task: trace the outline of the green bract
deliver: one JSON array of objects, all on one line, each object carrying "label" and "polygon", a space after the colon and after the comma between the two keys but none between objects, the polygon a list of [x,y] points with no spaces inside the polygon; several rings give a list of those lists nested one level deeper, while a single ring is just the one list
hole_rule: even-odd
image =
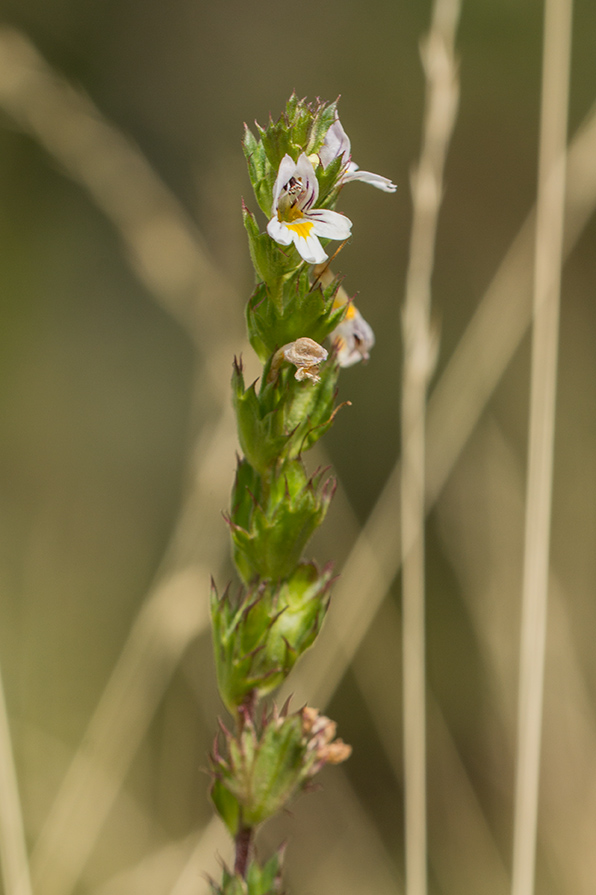
[{"label": "green bract", "polygon": [[262,867],[254,860],[249,862],[245,877],[232,874],[228,869],[224,867],[222,885],[218,886],[214,881],[210,880],[212,895],[281,895],[281,874],[283,855],[283,847]]},{"label": "green bract", "polygon": [[325,763],[338,763],[352,751],[339,739],[335,740],[336,724],[329,719],[306,707],[296,713],[287,714],[287,705],[280,714],[274,709],[269,717],[264,718],[259,731],[246,709],[241,715],[243,722],[241,730],[235,735],[221,725],[225,741],[225,751],[221,754],[217,738],[211,759],[213,778],[211,797],[233,836],[242,829],[259,825],[288,805],[290,801],[312,778]]},{"label": "green bract", "polygon": [[289,366],[272,382],[263,382],[257,394],[256,382],[245,388],[241,364],[235,362],[232,383],[240,444],[247,460],[262,477],[278,469],[285,460],[297,458],[317,441],[331,425],[335,411],[336,383],[339,370],[335,364],[326,364],[319,382],[297,382]]},{"label": "green bract", "polygon": [[[298,338],[306,336],[320,343],[338,326],[345,314],[345,306],[334,307],[334,302],[340,283],[336,280],[324,290],[318,282],[311,286],[307,272],[303,270],[280,281],[279,302],[270,299],[269,291],[265,283],[258,284],[247,305],[246,314],[248,334],[252,346],[263,363],[279,347]],[[266,238],[273,244],[271,239],[265,234]]]},{"label": "green bract", "polygon": [[313,642],[319,630],[328,607],[332,570],[330,565],[320,572],[314,563],[300,563],[287,580],[278,584],[263,582],[248,589],[235,601],[226,590],[220,599],[213,585],[211,602],[217,674],[220,694],[232,714],[255,693],[260,697],[270,692],[282,683],[299,657]]},{"label": "green bract", "polygon": [[241,576],[247,584],[258,578],[278,581],[289,576],[301,558],[304,547],[325,516],[335,488],[335,480],[329,479],[322,483],[322,473],[308,477],[301,460],[287,461],[265,484],[251,465],[242,459],[238,464],[232,499],[232,516],[229,521],[234,549],[234,561]]}]

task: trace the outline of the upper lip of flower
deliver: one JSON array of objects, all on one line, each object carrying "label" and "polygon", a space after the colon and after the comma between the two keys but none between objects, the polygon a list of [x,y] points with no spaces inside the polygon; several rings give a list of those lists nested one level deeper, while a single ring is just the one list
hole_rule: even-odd
[{"label": "upper lip of flower", "polygon": [[351,143],[338,117],[336,117],[333,123],[329,128],[325,136],[323,144],[319,151],[319,158],[324,168],[327,168],[330,163],[340,156],[342,157],[342,166],[347,167],[350,161],[351,155]]},{"label": "upper lip of flower", "polygon": [[391,180],[383,176],[360,170],[358,165],[351,160],[351,143],[338,117],[335,120],[326,133],[323,144],[319,151],[319,158],[324,168],[340,156],[342,160],[342,170],[340,174],[340,182],[346,182],[360,180],[368,183],[386,192],[393,192],[398,188]]},{"label": "upper lip of flower", "polygon": [[294,200],[287,204],[298,212],[307,213],[316,201],[319,191],[318,182],[311,163],[303,152],[296,163],[287,153],[281,161],[273,191],[273,197],[272,214],[277,214],[279,220],[295,220],[299,215],[298,213],[292,214],[290,218],[282,217],[283,209],[279,209],[281,199],[282,206],[286,197]]},{"label": "upper lip of flower", "polygon": [[288,153],[282,158],[273,190],[272,215],[267,227],[269,236],[282,245],[289,245],[293,242],[303,259],[309,263],[316,264],[326,260],[327,256],[318,238],[346,239],[350,235],[351,222],[346,216],[331,210],[314,208],[318,197],[319,189],[318,182],[312,165],[305,153],[301,153],[296,163]]}]

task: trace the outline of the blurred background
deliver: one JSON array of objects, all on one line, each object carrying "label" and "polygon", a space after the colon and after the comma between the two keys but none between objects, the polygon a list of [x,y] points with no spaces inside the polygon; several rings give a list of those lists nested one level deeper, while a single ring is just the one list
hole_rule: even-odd
[{"label": "blurred background", "polygon": [[[221,587],[233,577],[224,522],[236,447],[228,394],[232,355],[241,352],[256,377],[258,368],[245,343],[243,312],[253,278],[240,212],[241,196],[256,211],[240,146],[243,123],[279,116],[290,93],[340,100],[340,111],[356,163],[399,184],[392,197],[357,183],[343,191],[340,208],[354,221],[353,238],[333,265],[378,335],[371,361],[342,373],[340,398],[353,403],[339,415],[316,462],[332,463],[340,483],[335,503],[310,552],[349,570],[336,588],[324,641],[294,674],[289,690],[328,711],[355,750],[349,764],[324,772],[322,789],[297,801],[292,814],[262,830],[262,855],[287,838],[288,888],[295,893],[399,893],[403,876],[400,613],[398,508],[391,476],[399,457],[400,319],[411,222],[410,171],[419,151],[425,96],[418,46],[431,18],[429,2],[203,2],[199,0],[0,0],[0,660],[35,895],[201,894],[231,848],[207,801],[206,759],[220,715],[206,614],[210,573]],[[428,636],[429,709],[428,738],[430,892],[469,895],[507,893],[510,870],[528,388],[532,231],[526,222],[535,200],[543,5],[537,0],[476,0],[464,4],[458,37],[462,100],[446,167],[433,285],[433,314],[440,333],[440,353],[429,413]],[[572,52],[569,185],[562,306],[550,607],[539,831],[537,892],[593,895],[596,876],[596,483],[596,110],[596,8],[590,0],[576,0]]]}]

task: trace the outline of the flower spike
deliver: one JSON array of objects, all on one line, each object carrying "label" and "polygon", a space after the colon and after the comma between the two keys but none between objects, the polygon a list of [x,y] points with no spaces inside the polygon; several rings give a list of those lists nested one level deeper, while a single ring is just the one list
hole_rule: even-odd
[{"label": "flower spike", "polygon": [[286,246],[293,243],[304,261],[311,264],[319,264],[328,258],[319,240],[319,237],[340,240],[346,239],[351,233],[351,222],[345,215],[326,209],[313,208],[317,201],[319,189],[318,182],[311,162],[303,151],[296,162],[287,153],[281,161],[273,190],[272,216],[266,229],[270,237],[280,244]]},{"label": "flower spike", "polygon": [[[246,386],[241,360],[233,363],[232,392],[240,449],[228,513],[223,514],[230,531],[234,564],[243,585],[235,598],[229,587],[221,594],[212,582],[210,608],[218,688],[222,701],[234,720],[232,725],[221,723],[210,757],[212,803],[236,843],[233,869],[224,868],[221,887],[211,880],[212,895],[280,895],[281,852],[261,864],[253,845],[257,828],[313,785],[313,778],[326,765],[338,764],[348,759],[352,748],[336,737],[336,723],[309,705],[291,713],[287,702],[281,710],[263,703],[287,679],[297,661],[315,643],[328,609],[334,572],[330,563],[321,568],[303,557],[307,544],[327,514],[337,482],[320,467],[310,474],[302,456],[328,431],[340,406],[335,406],[340,368],[366,359],[374,341],[373,332],[329,267],[351,234],[351,220],[334,210],[345,181],[359,179],[390,192],[396,188],[387,178],[358,170],[351,160],[351,145],[339,121],[335,102],[308,102],[292,94],[281,117],[252,132],[247,127],[242,141],[255,198],[268,221],[265,233],[244,202],[242,210],[256,281],[245,311],[249,340],[263,366],[260,377]],[[330,239],[340,240],[330,262],[323,244]]]}]

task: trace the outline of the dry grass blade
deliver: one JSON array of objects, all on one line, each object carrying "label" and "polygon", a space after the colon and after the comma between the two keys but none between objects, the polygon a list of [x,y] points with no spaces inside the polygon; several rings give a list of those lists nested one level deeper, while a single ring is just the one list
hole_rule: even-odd
[{"label": "dry grass blade", "polygon": [[[522,464],[492,418],[483,425],[474,440],[466,467],[457,471],[438,509],[439,526],[446,553],[455,571],[486,667],[489,686],[486,698],[491,738],[500,745],[494,757],[494,779],[510,778],[516,738],[515,674],[516,632],[518,613],[516,591],[522,568],[520,544],[524,521],[524,478]],[[549,599],[541,795],[548,807],[540,821],[540,851],[548,857],[548,869],[557,891],[591,895],[596,869],[593,820],[596,804],[596,718],[593,701],[577,641],[572,632],[573,594],[551,563],[549,578]],[[478,524],[478,505],[482,506],[482,524]]]},{"label": "dry grass blade", "polygon": [[[450,840],[450,844],[430,851],[429,862],[435,877],[444,891],[462,891],[462,881],[468,884],[466,891],[476,892],[482,887],[487,895],[501,895],[508,889],[509,877],[489,823],[439,705],[429,689],[427,695],[430,752],[437,771],[432,778],[432,789],[436,800],[445,806],[441,820],[441,834],[436,841]],[[387,599],[381,606],[360,648],[354,655],[351,671],[363,697],[378,737],[398,786],[402,787],[403,767],[396,746],[402,731],[401,706],[395,698],[387,698],[387,681],[394,680],[399,672],[400,657],[395,648],[401,638],[401,620],[394,602]],[[359,528],[356,517],[340,484],[335,497],[336,507],[343,524],[343,537],[350,541],[356,541]],[[457,823],[446,823],[445,818],[457,816]],[[375,553],[371,548],[370,561],[375,563]]]},{"label": "dry grass blade", "polygon": [[4,892],[8,895],[31,895],[32,890],[29,869],[16,770],[14,763],[9,722],[6,707],[3,680],[0,672],[0,853],[0,863]]},{"label": "dry grass blade", "polygon": [[402,563],[404,760],[405,778],[405,854],[407,895],[423,895],[427,891],[426,776],[425,573],[425,469],[426,437],[425,428],[427,388],[435,364],[436,350],[430,324],[431,286],[438,215],[442,193],[443,168],[456,114],[459,92],[454,54],[454,38],[460,10],[459,0],[436,0],[433,9],[431,29],[421,51],[427,83],[426,106],[421,157],[412,176],[413,220],[402,322],[404,349],[401,414],[401,541]]},{"label": "dry grass blade", "polygon": [[[441,835],[434,837],[438,847],[429,851],[429,864],[442,891],[482,891],[484,895],[502,895],[508,888],[509,878],[489,823],[477,796],[457,746],[452,737],[440,706],[429,688],[427,696],[430,765],[436,769],[430,780],[434,801],[441,805]],[[401,728],[400,710],[393,700],[387,698],[387,682],[395,672],[395,643],[400,641],[401,621],[395,604],[388,600],[381,609],[375,625],[354,660],[352,672],[375,725],[375,729],[397,781],[402,782],[403,770],[397,759],[395,745]],[[447,818],[458,818],[456,823],[446,823]]]},{"label": "dry grass blade", "polygon": [[540,764],[550,536],[560,293],[565,195],[565,160],[570,62],[572,0],[545,0],[545,11],[541,124],[537,211],[530,414],[530,423],[521,634],[519,720],[515,808],[512,894],[531,895],[534,889],[539,770]]}]

